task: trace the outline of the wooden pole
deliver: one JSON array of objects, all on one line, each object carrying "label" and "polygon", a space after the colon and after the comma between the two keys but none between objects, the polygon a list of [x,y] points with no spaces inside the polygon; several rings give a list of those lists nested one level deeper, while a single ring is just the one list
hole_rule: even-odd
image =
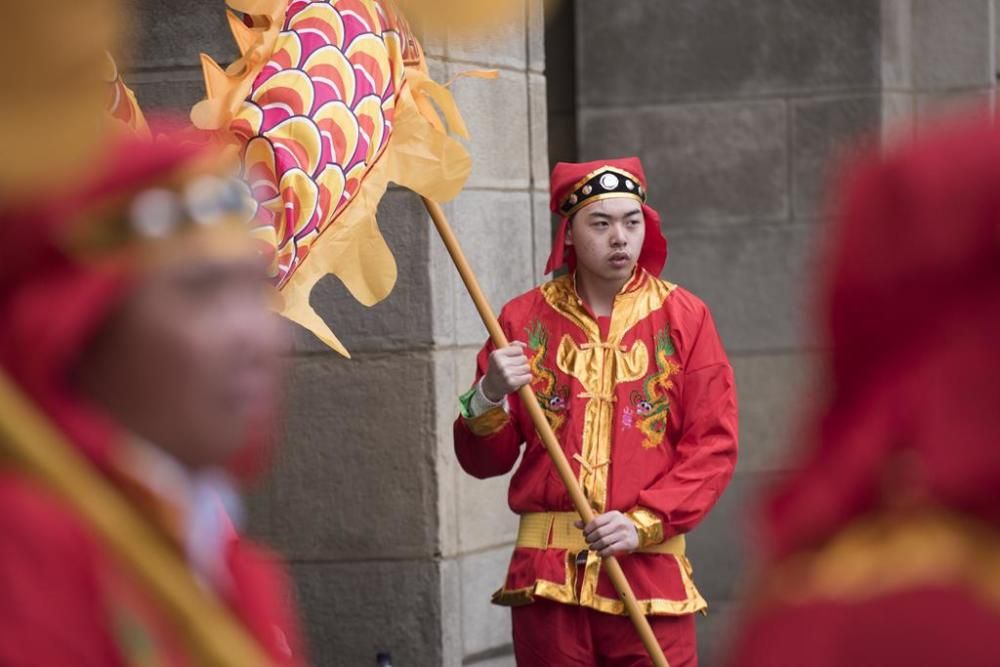
[{"label": "wooden pole", "polygon": [[[496,348],[508,347],[509,343],[496,318],[440,206],[427,198],[421,198],[459,273]],[[520,388],[518,393],[522,403],[527,409],[534,425],[578,513],[586,525],[594,519],[595,515],[582,490],[563,451],[530,386],[526,385]],[[604,559],[603,566],[624,604],[628,614],[653,662],[656,667],[670,667],[645,616],[639,606],[621,567],[613,555]]]}]

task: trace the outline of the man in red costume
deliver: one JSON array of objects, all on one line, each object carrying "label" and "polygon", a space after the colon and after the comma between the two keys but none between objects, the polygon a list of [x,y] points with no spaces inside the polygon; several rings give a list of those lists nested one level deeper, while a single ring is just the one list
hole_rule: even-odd
[{"label": "man in red costume", "polygon": [[828,244],[823,299],[828,351],[823,398],[809,418],[808,449],[799,469],[770,497],[758,542],[764,545],[766,564],[727,663],[735,667],[994,666],[1000,664],[1000,391],[1000,136],[992,119],[963,120],[927,133],[916,143],[871,156],[855,167]]},{"label": "man in red costume", "polygon": [[[303,665],[285,577],[269,555],[241,539],[236,529],[239,511],[231,461],[246,460],[272,425],[282,335],[264,300],[266,275],[241,223],[244,200],[195,149],[168,142],[150,143],[128,138],[108,149],[80,185],[49,189],[44,196],[0,204],[0,374],[5,392],[27,400],[0,405],[0,664],[88,667],[139,665]],[[136,519],[143,544],[118,544],[98,520],[117,507]],[[40,414],[59,436],[17,440],[18,426],[30,421]],[[150,562],[179,566],[146,578]],[[124,554],[135,546],[143,549],[138,569]],[[236,638],[245,640],[245,650],[233,651]],[[42,460],[43,468],[30,468],[25,462]]]},{"label": "man in red costume", "polygon": [[[707,608],[693,582],[691,566],[685,556],[685,537],[717,502],[732,474],[737,454],[737,411],[733,374],[707,306],[691,293],[659,278],[668,253],[657,213],[646,204],[646,181],[638,158],[556,165],[551,178],[551,209],[563,218],[546,272],[568,265],[568,273],[508,302],[499,320],[512,346],[497,350],[487,343],[479,355],[475,386],[462,397],[462,413],[454,427],[456,453],[464,470],[480,479],[505,474],[522,458],[509,487],[509,506],[521,517],[517,542],[504,585],[494,596],[495,603],[512,606],[514,648],[519,665],[644,665],[650,662],[602,566],[602,556],[616,555],[672,666],[696,665],[694,614]],[[530,383],[597,516],[590,525],[583,526],[515,390]]]}]

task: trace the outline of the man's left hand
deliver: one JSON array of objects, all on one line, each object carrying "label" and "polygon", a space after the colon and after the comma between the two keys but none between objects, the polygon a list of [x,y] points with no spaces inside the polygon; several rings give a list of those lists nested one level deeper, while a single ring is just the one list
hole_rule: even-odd
[{"label": "man's left hand", "polygon": [[634,524],[626,515],[618,511],[613,511],[599,515],[588,525],[584,526],[582,521],[577,521],[576,526],[582,529],[586,540],[591,550],[597,551],[602,558],[623,553],[631,553],[639,547],[639,537]]}]

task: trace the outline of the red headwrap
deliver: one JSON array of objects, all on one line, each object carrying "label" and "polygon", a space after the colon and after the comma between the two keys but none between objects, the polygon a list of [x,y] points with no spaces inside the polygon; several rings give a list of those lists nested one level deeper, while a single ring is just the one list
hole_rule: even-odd
[{"label": "red headwrap", "polygon": [[[641,202],[645,223],[645,240],[637,263],[653,275],[659,276],[667,260],[667,242],[662,232],[659,214],[651,207],[645,204],[646,179],[640,160],[634,157],[578,163],[558,162],[552,172],[550,180],[550,210],[562,217],[554,240],[552,250],[544,271],[549,274],[565,264],[571,271],[575,269],[576,258],[572,246],[567,246],[565,241],[568,224],[576,210],[586,204],[588,196],[593,199],[619,196],[633,198]],[[600,190],[600,176],[606,172],[614,175],[604,192],[589,189],[585,195],[583,189],[593,180],[592,187]]]},{"label": "red headwrap", "polygon": [[64,247],[69,230],[81,224],[100,224],[108,222],[99,212],[113,209],[132,194],[171,175],[202,153],[202,149],[174,142],[157,142],[128,138],[119,140],[80,182],[15,204],[0,205],[0,365],[21,387],[93,461],[103,462],[116,431],[113,425],[83,404],[70,388],[70,373],[91,339],[121,299],[132,277],[121,263],[86,262],[74,256]]},{"label": "red headwrap", "polygon": [[828,395],[817,415],[812,447],[800,472],[792,476],[770,503],[768,521],[775,552],[786,553],[825,538],[857,516],[892,504],[901,496],[917,498],[1000,525],[1000,197],[1000,131],[988,120],[965,122],[925,135],[916,145],[873,156],[852,171],[854,181],[846,191],[828,250],[825,296],[829,348]]}]

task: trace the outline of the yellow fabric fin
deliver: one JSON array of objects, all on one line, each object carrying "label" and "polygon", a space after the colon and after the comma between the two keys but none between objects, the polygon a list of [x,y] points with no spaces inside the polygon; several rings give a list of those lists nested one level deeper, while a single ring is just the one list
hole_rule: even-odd
[{"label": "yellow fabric fin", "polygon": [[355,299],[365,306],[371,306],[386,298],[394,287],[397,277],[397,266],[393,255],[377,226],[375,216],[370,214],[366,220],[360,221],[337,241],[341,247],[332,271],[344,284]]},{"label": "yellow fabric fin", "polygon": [[241,55],[245,55],[251,46],[254,44],[258,37],[254,29],[246,25],[242,19],[230,11],[227,11],[227,18],[232,35],[240,51]]},{"label": "yellow fabric fin", "polygon": [[307,302],[298,301],[288,304],[279,312],[282,316],[309,331],[325,344],[332,349],[346,358],[351,358],[350,354],[324,321]]}]

